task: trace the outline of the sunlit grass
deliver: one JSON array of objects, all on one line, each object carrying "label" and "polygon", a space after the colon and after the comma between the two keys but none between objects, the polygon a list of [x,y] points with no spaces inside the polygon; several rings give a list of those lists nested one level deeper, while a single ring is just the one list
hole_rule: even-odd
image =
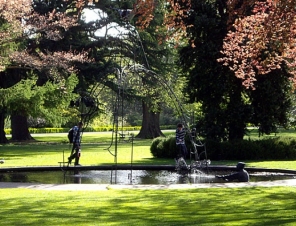
[{"label": "sunlit grass", "polygon": [[276,187],[272,188],[254,187],[246,188],[218,188],[179,190],[126,190],[86,191],[55,191],[20,189],[1,189],[0,203],[1,207],[1,225],[41,225],[45,226],[62,225],[103,225],[112,226],[119,225],[123,226],[128,225],[158,226],[209,225],[264,225],[268,226],[275,225],[294,225],[296,216],[295,211],[296,206],[294,201],[296,197],[296,188],[292,187]]},{"label": "sunlit grass", "polygon": [[[81,165],[89,165],[114,164],[116,155],[118,164],[162,164],[164,161],[171,164],[173,163],[173,159],[157,159],[152,156],[150,152],[150,147],[152,140],[142,139],[136,139],[132,142],[122,141],[115,142],[112,138],[112,132],[102,132],[100,133],[84,133],[81,146],[82,150],[80,162]],[[57,162],[67,161],[67,159],[70,154],[72,146],[67,141],[67,134],[63,133],[56,133],[54,134],[31,134],[38,142],[28,143],[23,143],[9,144],[0,146],[1,150],[0,155],[0,159],[5,159],[5,164],[0,165],[0,167],[29,166],[56,166],[60,164]]]},{"label": "sunlit grass", "polygon": [[[86,225],[123,226],[127,225],[146,226],[180,226],[187,225],[216,226],[258,225],[262,226],[295,225],[296,218],[295,209],[296,187],[270,187],[222,188],[162,190],[118,190],[112,189],[101,191],[77,191],[74,184],[74,191],[59,191],[24,189],[0,189],[1,225],[13,226],[18,225],[23,226],[28,225],[33,226]],[[10,144],[0,146],[0,159],[4,158],[5,162],[0,167],[15,166],[23,166],[58,165],[58,161],[69,155],[71,147],[67,144],[66,134],[33,134],[38,141],[44,141],[44,143],[20,144]],[[111,142],[110,133],[84,133],[83,138],[81,164],[86,165],[114,164],[115,144]],[[134,144],[126,142],[121,142],[117,144],[118,163],[128,164],[132,161],[136,164],[173,164],[173,159],[159,159],[153,158],[150,152],[151,140],[135,140]],[[247,161],[247,167],[285,168],[296,169],[295,161]],[[211,164],[235,165],[235,161],[219,161]]]},{"label": "sunlit grass", "polygon": [[[101,132],[87,133],[83,133],[82,152],[80,163],[82,165],[99,165],[114,164],[115,160],[115,154],[117,154],[117,164],[144,164],[148,165],[169,164],[174,164],[174,159],[166,159],[154,158],[150,152],[150,147],[152,140],[142,139],[135,139],[133,143],[124,141],[122,141],[115,143],[114,136],[112,140],[112,132]],[[68,142],[66,133],[51,133],[47,134],[31,134],[38,142],[28,143],[18,143],[14,144],[0,145],[0,159],[5,159],[5,164],[1,164],[0,167],[31,166],[58,166],[59,162],[66,161],[71,151],[71,146]],[[260,161],[246,160],[247,167],[253,167],[291,169],[296,169],[295,161]],[[211,165],[235,165],[237,161],[212,161]],[[283,129],[284,136],[294,136],[294,129],[287,132]],[[164,131],[165,135],[174,134],[174,131]],[[257,134],[254,130],[252,137],[256,138]],[[267,139],[265,137],[261,139]]]}]

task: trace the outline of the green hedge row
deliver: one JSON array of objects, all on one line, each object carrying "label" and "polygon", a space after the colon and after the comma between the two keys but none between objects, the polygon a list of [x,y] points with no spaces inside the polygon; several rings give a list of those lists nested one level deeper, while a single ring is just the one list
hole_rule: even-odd
[{"label": "green hedge row", "polygon": [[267,139],[259,140],[244,140],[232,142],[226,142],[220,143],[212,141],[206,141],[207,152],[211,159],[216,160],[239,160],[237,159],[244,160],[296,160],[296,139],[288,137],[275,137]]},{"label": "green hedge row", "polygon": [[[207,153],[207,158],[213,160],[296,160],[296,139],[287,137],[277,137],[273,138],[259,140],[242,140],[231,142],[224,142],[206,141],[204,147],[198,148],[198,153],[202,153],[205,149]],[[165,138],[155,138],[152,142],[150,149],[151,152],[154,157],[163,158],[172,158],[176,157],[176,153],[175,136],[170,136]],[[193,150],[192,146],[187,139],[186,144],[188,151]],[[203,159],[206,157],[202,154],[199,158]]]},{"label": "green hedge row", "polygon": [[[37,133],[66,133],[68,132],[70,128],[29,128],[29,132],[32,134]],[[114,127],[110,126],[103,126],[101,127],[88,127],[84,129],[84,132],[103,132],[112,131]],[[123,131],[135,131],[140,130],[141,127],[139,126],[135,126],[131,127],[125,127],[118,129],[121,131],[123,128]],[[5,129],[5,133],[7,134],[11,134],[11,129]]]},{"label": "green hedge row", "polygon": [[[66,133],[68,132],[70,128],[29,128],[29,132],[32,134],[37,133]],[[113,130],[113,126],[103,126],[99,127],[86,127],[84,130],[84,132],[104,132],[111,131]],[[120,131],[139,131],[141,128],[141,126],[124,126],[126,127],[121,127],[117,129]],[[166,126],[161,126],[162,131],[163,130],[170,129],[175,129],[175,125],[164,125]],[[7,135],[10,134],[11,134],[11,129],[6,129],[4,130]]]}]

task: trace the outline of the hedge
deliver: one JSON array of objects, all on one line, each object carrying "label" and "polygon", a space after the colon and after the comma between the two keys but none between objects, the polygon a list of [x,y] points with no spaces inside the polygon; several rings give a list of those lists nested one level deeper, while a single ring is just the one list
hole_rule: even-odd
[{"label": "hedge", "polygon": [[[37,133],[66,133],[68,132],[70,128],[29,128],[29,132],[32,134]],[[84,130],[84,132],[104,132],[111,131],[113,130],[113,126],[102,126],[98,127],[86,127]],[[126,126],[124,127],[120,127],[119,126],[118,131],[139,131],[141,128],[141,126]],[[170,129],[175,129],[175,125],[163,125],[165,126],[161,126],[162,131],[163,130]],[[7,135],[11,134],[11,129],[6,129],[4,130]]]},{"label": "hedge", "polygon": [[[202,153],[206,147],[207,154],[207,158],[214,160],[296,160],[296,139],[288,137],[277,137],[273,138],[259,140],[240,140],[229,142],[218,142],[210,140],[205,142],[205,147],[201,147],[198,151],[198,153]],[[167,138],[157,138],[153,140],[150,150],[152,155],[159,158],[174,158],[176,154],[175,136],[171,136]],[[193,149],[191,144],[187,139],[186,144],[189,153]],[[199,157],[204,160],[205,156],[204,156]]]}]

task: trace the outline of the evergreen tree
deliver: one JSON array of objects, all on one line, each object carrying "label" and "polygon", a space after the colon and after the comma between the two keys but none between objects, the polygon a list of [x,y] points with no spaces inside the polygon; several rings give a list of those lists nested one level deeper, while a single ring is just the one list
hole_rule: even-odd
[{"label": "evergreen tree", "polygon": [[194,1],[191,6],[193,10],[183,22],[188,25],[187,31],[188,37],[188,45],[180,50],[180,54],[182,67],[188,78],[188,83],[186,91],[189,95],[191,102],[201,102],[204,117],[198,120],[197,128],[201,135],[209,139],[224,140],[242,139],[244,135],[246,123],[250,116],[248,102],[244,100],[245,90],[241,84],[240,80],[234,77],[233,73],[228,69],[223,67],[217,60],[221,55],[220,51],[222,47],[224,38],[227,32],[227,18],[225,1]]}]

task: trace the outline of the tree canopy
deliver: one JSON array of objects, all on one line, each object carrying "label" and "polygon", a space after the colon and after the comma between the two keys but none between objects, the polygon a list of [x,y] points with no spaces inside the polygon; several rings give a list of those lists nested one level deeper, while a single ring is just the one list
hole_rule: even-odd
[{"label": "tree canopy", "polygon": [[[225,5],[225,12],[228,16],[227,22],[228,28],[228,33],[224,39],[222,52],[223,56],[217,60],[234,71],[236,76],[242,80],[244,86],[248,88],[250,87],[254,88],[253,84],[257,76],[268,73],[272,70],[276,70],[285,66],[289,68],[289,73],[293,74],[292,81],[295,86],[295,32],[296,0],[253,0],[247,1],[235,0],[219,1]],[[153,16],[153,12],[155,5],[163,2],[167,2],[168,13],[166,14],[165,23],[170,32],[175,32],[177,37],[186,35],[186,27],[193,26],[193,23],[184,25],[184,21],[195,10],[191,7],[194,6],[193,1],[173,0],[166,0],[160,1],[148,0],[143,2],[139,0],[135,5],[134,11],[140,14],[138,23],[140,27],[147,27]],[[151,6],[149,10],[145,10],[147,5]],[[214,2],[209,0],[209,3]]]}]

